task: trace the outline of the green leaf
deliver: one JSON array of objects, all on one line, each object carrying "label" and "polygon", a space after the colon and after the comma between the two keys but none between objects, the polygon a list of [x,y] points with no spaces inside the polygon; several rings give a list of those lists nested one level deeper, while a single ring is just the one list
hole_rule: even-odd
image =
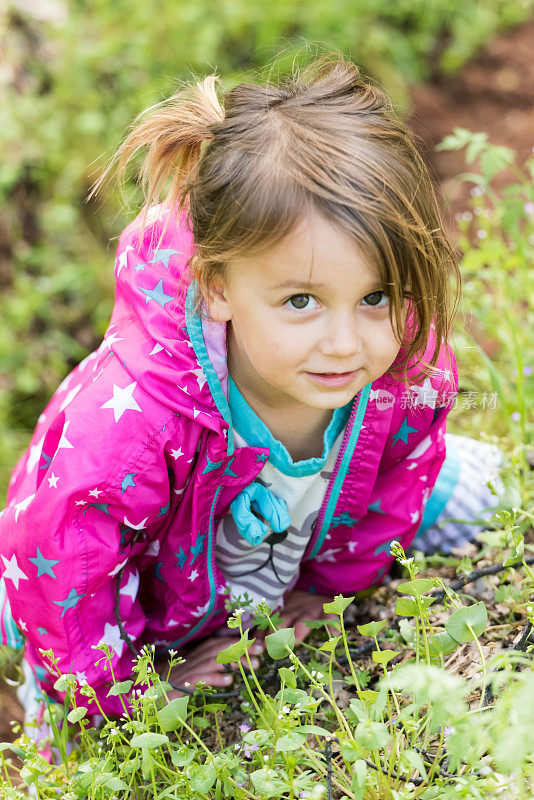
[{"label": "green leaf", "polygon": [[336,614],[342,616],[345,610],[354,600],[356,596],[346,597],[346,598],[341,595],[337,595],[334,600],[334,601],[323,604],[323,609],[325,613]]},{"label": "green leaf", "polygon": [[272,735],[271,731],[262,728],[254,730],[248,731],[243,738],[243,741],[249,744],[255,744],[260,747],[268,742],[272,739]]},{"label": "green leaf", "polygon": [[309,724],[305,725],[301,725],[293,730],[298,733],[308,734],[312,734],[318,736],[328,736],[332,735],[331,732],[324,728],[313,724]]},{"label": "green leaf", "polygon": [[351,785],[351,790],[354,794],[355,800],[363,800],[365,790],[367,781],[367,763],[362,759],[357,759],[353,765],[353,777]]},{"label": "green leaf", "polygon": [[111,687],[107,695],[108,697],[115,696],[122,694],[127,694],[130,690],[133,684],[133,680],[127,680],[115,684]]},{"label": "green leaf", "polygon": [[175,749],[171,749],[171,760],[174,766],[181,768],[191,763],[194,759],[196,755],[196,751],[192,748],[186,745],[182,745]]},{"label": "green leaf", "polygon": [[128,785],[119,778],[111,773],[102,773],[95,778],[95,788],[105,788],[114,791],[119,791],[128,789]]},{"label": "green leaf", "polygon": [[355,735],[356,741],[363,747],[368,750],[374,750],[383,748],[391,737],[384,723],[367,720],[362,720],[356,728]]},{"label": "green leaf", "polygon": [[428,638],[429,649],[432,656],[436,656],[441,655],[445,656],[451,654],[458,646],[458,642],[447,633],[447,631],[443,631]]},{"label": "green leaf", "polygon": [[294,732],[282,736],[275,742],[275,751],[288,751],[300,748],[306,741],[306,736],[302,734]]},{"label": "green leaf", "polygon": [[295,645],[295,637],[294,628],[280,628],[280,629],[265,637],[265,642],[267,651],[270,657],[276,660],[284,658],[292,651]]},{"label": "green leaf", "polygon": [[87,708],[83,707],[79,707],[72,710],[67,716],[68,721],[71,723],[76,723],[83,719],[87,713]]},{"label": "green leaf", "polygon": [[350,740],[340,741],[340,752],[342,757],[345,762],[350,763],[354,762],[360,757],[362,753],[361,748],[354,742]]},{"label": "green leaf", "polygon": [[372,660],[376,663],[386,666],[391,659],[398,655],[398,652],[388,649],[383,650],[376,650],[372,652]]},{"label": "green leaf", "polygon": [[220,664],[231,663],[239,661],[247,650],[249,646],[255,642],[255,639],[249,640],[248,635],[248,628],[237,642],[222,650],[217,655],[216,662]]},{"label": "green leaf", "polygon": [[481,601],[470,606],[460,608],[454,611],[445,623],[445,627],[450,636],[460,643],[465,643],[473,640],[484,632],[488,621],[487,612],[484,603]]},{"label": "green leaf", "polygon": [[287,788],[285,781],[278,778],[275,769],[264,768],[251,773],[250,778],[255,788],[263,798],[268,798],[274,795],[280,796]]},{"label": "green leaf", "polygon": [[371,705],[375,703],[379,693],[376,691],[370,689],[366,689],[357,692],[359,699],[364,703]]},{"label": "green leaf", "polygon": [[402,760],[405,760],[413,769],[417,770],[424,780],[427,780],[427,773],[421,754],[414,750],[406,750],[402,755]]},{"label": "green leaf", "polygon": [[319,649],[326,652],[333,652],[335,649],[341,638],[341,636],[337,636],[331,638],[321,645]]},{"label": "green leaf", "polygon": [[396,591],[409,594],[415,597],[419,597],[436,586],[436,580],[433,578],[420,578],[399,584]]},{"label": "green leaf", "polygon": [[153,732],[147,732],[133,737],[130,743],[132,747],[138,748],[153,749],[161,746],[170,741],[166,735]]},{"label": "green leaf", "polygon": [[216,771],[214,765],[207,761],[204,765],[196,764],[192,764],[189,768],[189,781],[191,786],[195,791],[207,793],[211,788],[215,782],[216,776]]},{"label": "green leaf", "polygon": [[190,696],[186,695],[172,700],[162,709],[158,713],[158,718],[161,728],[165,733],[169,731],[174,730],[187,718],[187,713],[189,697]]},{"label": "green leaf", "polygon": [[414,617],[418,615],[419,611],[417,606],[417,602],[413,599],[408,597],[399,597],[396,602],[395,611],[396,614],[403,617]]},{"label": "green leaf", "polygon": [[358,625],[357,629],[360,634],[364,636],[368,636],[375,637],[385,628],[387,624],[387,619],[382,621],[373,621],[369,623],[362,625]]},{"label": "green leaf", "polygon": [[280,667],[278,670],[280,677],[285,683],[289,688],[296,689],[296,679],[295,672],[285,667]]}]

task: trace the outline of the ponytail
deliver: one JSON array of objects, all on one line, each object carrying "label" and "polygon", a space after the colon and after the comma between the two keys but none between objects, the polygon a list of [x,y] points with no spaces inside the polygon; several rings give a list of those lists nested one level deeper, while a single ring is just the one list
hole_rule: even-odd
[{"label": "ponytail", "polygon": [[183,208],[187,197],[184,188],[188,179],[198,163],[203,143],[214,136],[210,127],[224,121],[224,112],[216,92],[216,83],[221,81],[215,73],[193,84],[186,84],[171,97],[144,110],[132,123],[131,130],[109,162],[104,172],[92,186],[87,200],[98,194],[102,187],[110,181],[111,172],[115,172],[123,197],[126,167],[142,149],[149,146],[139,173],[146,200],[143,207],[142,230],[145,226],[147,213],[155,201],[160,201],[166,184],[170,178],[170,185],[162,202],[179,213]]}]

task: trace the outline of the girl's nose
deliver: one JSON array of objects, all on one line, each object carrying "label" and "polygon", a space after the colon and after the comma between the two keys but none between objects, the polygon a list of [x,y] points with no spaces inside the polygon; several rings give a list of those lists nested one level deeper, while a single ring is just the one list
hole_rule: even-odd
[{"label": "girl's nose", "polygon": [[351,357],[360,352],[362,347],[361,338],[361,333],[358,329],[357,321],[352,317],[348,315],[341,315],[335,316],[333,315],[327,323],[327,328],[323,340],[321,349],[324,355],[339,359]]}]

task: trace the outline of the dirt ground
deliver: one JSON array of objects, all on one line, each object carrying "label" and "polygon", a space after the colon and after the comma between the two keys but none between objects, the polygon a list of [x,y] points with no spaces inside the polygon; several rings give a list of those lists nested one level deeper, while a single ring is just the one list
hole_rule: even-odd
[{"label": "dirt ground", "polygon": [[[413,109],[408,121],[425,145],[425,155],[439,181],[445,201],[443,212],[446,228],[450,233],[454,228],[454,214],[466,210],[471,184],[452,185],[452,178],[466,169],[463,152],[434,152],[435,145],[456,127],[463,127],[473,131],[486,131],[492,143],[509,146],[518,153],[518,165],[522,165],[534,147],[534,21],[497,38],[455,78],[441,78],[430,85],[418,86],[411,91]],[[4,683],[0,683],[0,741],[8,741],[13,738],[10,721],[22,717],[12,689]],[[504,173],[496,182],[506,183],[509,177]]]}]

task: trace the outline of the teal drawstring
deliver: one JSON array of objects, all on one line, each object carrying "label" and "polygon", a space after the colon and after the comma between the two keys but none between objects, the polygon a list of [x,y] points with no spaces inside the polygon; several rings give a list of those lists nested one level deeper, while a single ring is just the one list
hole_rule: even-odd
[{"label": "teal drawstring", "polygon": [[[252,545],[257,545],[261,543],[269,531],[269,526],[272,531],[281,532],[287,529],[291,523],[291,519],[287,509],[286,502],[272,494],[265,486],[257,482],[252,482],[249,486],[242,490],[230,505],[231,511],[236,525],[241,536]],[[254,512],[257,511],[268,523],[262,522]]]}]

